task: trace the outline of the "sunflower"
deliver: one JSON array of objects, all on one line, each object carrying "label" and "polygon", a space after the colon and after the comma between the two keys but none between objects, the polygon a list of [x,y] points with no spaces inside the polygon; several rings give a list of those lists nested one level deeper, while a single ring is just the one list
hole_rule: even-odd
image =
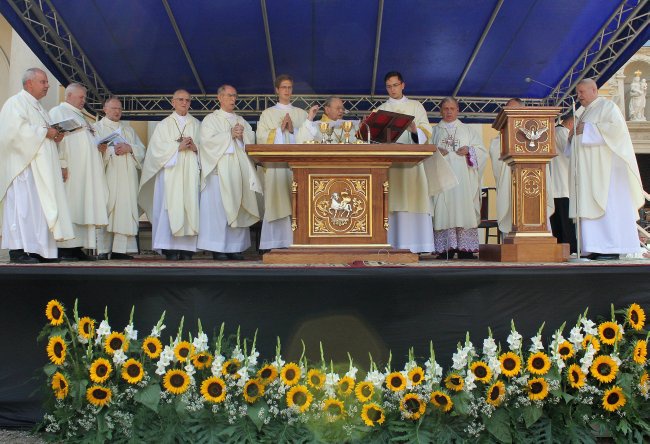
[{"label": "sunflower", "polygon": [[414,387],[415,386],[420,385],[424,380],[425,374],[424,376],[424,371],[421,367],[417,366],[409,370],[408,377]]},{"label": "sunflower", "polygon": [[603,355],[595,358],[590,368],[590,372],[592,376],[602,383],[608,383],[614,380],[616,376],[618,369],[618,365],[611,357]]},{"label": "sunflower", "polygon": [[324,401],[323,407],[323,411],[327,419],[331,422],[335,421],[341,418],[345,415],[344,404],[339,399],[329,398]]},{"label": "sunflower", "polygon": [[567,371],[567,378],[571,387],[578,389],[584,386],[586,379],[586,375],[582,371],[580,366],[576,364],[572,364]]},{"label": "sunflower", "polygon": [[110,388],[105,387],[97,385],[95,385],[87,389],[86,393],[86,397],[88,401],[92,404],[96,406],[101,407],[107,404],[111,401],[112,396],[112,392]]},{"label": "sunflower", "polygon": [[110,376],[113,370],[110,361],[104,358],[97,358],[91,365],[89,371],[91,381],[98,383],[104,383]]},{"label": "sunflower", "polygon": [[582,342],[582,346],[586,349],[589,344],[591,344],[595,351],[598,352],[600,351],[600,341],[594,336],[590,334],[589,334],[584,337],[584,338]]},{"label": "sunflower", "polygon": [[362,419],[367,426],[373,427],[378,424],[380,425],[384,423],[385,419],[384,411],[380,406],[375,403],[364,404],[362,409],[361,416]]},{"label": "sunflower", "polygon": [[363,403],[369,401],[372,397],[374,393],[374,385],[370,382],[364,381],[357,384],[355,390],[355,394],[358,400]]},{"label": "sunflower", "polygon": [[142,348],[147,356],[152,359],[157,359],[160,355],[163,349],[161,341],[156,337],[149,336],[143,341]]},{"label": "sunflower", "polygon": [[408,419],[415,420],[419,419],[424,413],[426,409],[426,403],[422,401],[419,395],[414,393],[410,393],[405,395],[402,399],[400,403],[400,409],[403,413],[404,417]]},{"label": "sunflower", "polygon": [[192,362],[195,368],[199,370],[208,368],[212,365],[213,358],[211,354],[207,352],[201,352],[192,356]]},{"label": "sunflower", "polygon": [[452,373],[445,378],[445,386],[450,390],[458,392],[462,390],[464,385],[464,380],[462,376],[456,373]]},{"label": "sunflower", "polygon": [[58,399],[64,399],[68,395],[69,389],[69,384],[66,377],[60,372],[56,372],[52,378],[51,386],[54,392],[55,397]]},{"label": "sunflower", "polygon": [[337,385],[338,393],[342,396],[349,396],[353,392],[355,385],[355,380],[348,376],[344,376],[344,377],[340,379]]},{"label": "sunflower", "polygon": [[226,396],[226,385],[224,380],[218,377],[213,376],[204,380],[201,385],[200,392],[204,399],[209,402],[216,403],[220,403],[224,401]]},{"label": "sunflower", "polygon": [[301,375],[301,370],[299,366],[292,362],[291,362],[284,365],[281,370],[280,376],[284,384],[288,386],[292,386],[296,384],[299,380]]},{"label": "sunflower", "polygon": [[320,370],[312,369],[308,371],[307,378],[307,382],[312,388],[319,389],[322,387],[325,381],[325,376]]},{"label": "sunflower", "polygon": [[498,357],[501,364],[501,371],[503,375],[510,378],[518,375],[521,369],[521,358],[516,354],[512,352],[507,352]]},{"label": "sunflower", "polygon": [[570,342],[566,341],[565,341],[558,345],[558,347],[557,351],[562,360],[565,361],[570,358],[574,356],[574,350],[573,346]]},{"label": "sunflower", "polygon": [[601,342],[605,344],[612,345],[621,338],[621,334],[619,330],[619,326],[614,322],[608,321],[600,324],[598,328],[599,335]]},{"label": "sunflower", "polygon": [[163,385],[166,390],[171,393],[176,394],[181,394],[185,392],[188,388],[190,383],[190,379],[188,375],[185,371],[176,369],[172,369],[167,371],[163,379]]},{"label": "sunflower", "polygon": [[194,346],[190,342],[186,341],[179,341],[174,348],[174,354],[179,362],[186,362],[193,355],[195,351]]},{"label": "sunflower", "polygon": [[77,328],[79,336],[87,340],[91,339],[94,335],[95,321],[89,317],[84,317],[79,320],[78,328]]},{"label": "sunflower", "polygon": [[648,394],[650,387],[650,378],[647,372],[644,372],[640,378],[639,383],[639,388],[641,392],[641,394],[646,395]]},{"label": "sunflower", "polygon": [[476,380],[482,382],[486,383],[490,380],[492,376],[492,372],[489,366],[485,362],[481,361],[476,361],[471,364],[470,369],[475,374]]},{"label": "sunflower", "polygon": [[634,303],[629,308],[627,312],[627,319],[630,325],[634,330],[639,331],[643,329],[645,321],[646,316],[644,311],[638,304]]},{"label": "sunflower", "polygon": [[65,362],[67,348],[65,342],[61,336],[54,336],[49,339],[48,344],[46,348],[48,356],[51,362],[57,365],[61,365]]},{"label": "sunflower", "polygon": [[430,397],[430,401],[435,407],[439,409],[443,412],[449,412],[453,406],[453,402],[449,396],[445,393],[441,391],[433,391]]},{"label": "sunflower", "polygon": [[392,391],[396,392],[404,390],[406,387],[406,379],[401,372],[392,372],[386,376],[385,381],[386,386]]},{"label": "sunflower", "polygon": [[241,369],[242,364],[238,359],[234,358],[224,362],[222,366],[222,372],[221,370],[223,376],[229,376],[235,379],[239,379],[241,375],[237,372]]},{"label": "sunflower", "polygon": [[132,358],[123,363],[121,377],[130,384],[136,384],[142,380],[144,376],[144,372],[143,367],[141,363],[135,359]]},{"label": "sunflower", "polygon": [[268,364],[261,368],[257,373],[257,377],[259,381],[263,384],[267,385],[273,381],[278,377],[278,373],[277,368],[273,365]]},{"label": "sunflower", "polygon": [[260,397],[264,395],[265,388],[263,384],[259,380],[255,379],[249,379],[244,386],[243,391],[243,396],[246,401],[250,404],[255,403]]},{"label": "sunflower", "polygon": [[633,358],[636,363],[640,365],[644,365],[646,361],[647,355],[647,344],[646,340],[638,340],[635,345],[633,354]]},{"label": "sunflower", "polygon": [[64,323],[64,310],[61,304],[58,300],[54,299],[55,300],[50,300],[47,304],[45,312],[47,318],[52,326],[58,326]]},{"label": "sunflower", "polygon": [[505,396],[506,391],[504,383],[501,381],[499,381],[490,386],[487,392],[486,401],[493,406],[498,407],[502,403]]},{"label": "sunflower", "polygon": [[529,395],[529,399],[534,400],[541,400],[545,399],[548,395],[548,384],[546,380],[541,377],[529,379],[528,383]]},{"label": "sunflower", "polygon": [[614,386],[607,390],[606,390],[603,396],[602,401],[603,408],[608,411],[613,412],[624,406],[626,403],[626,398],[623,393],[621,388],[617,386]]},{"label": "sunflower", "polygon": [[527,369],[531,374],[540,375],[545,375],[549,370],[551,366],[551,362],[547,355],[543,352],[537,352],[530,355],[527,362]]},{"label": "sunflower", "polygon": [[106,337],[104,344],[104,349],[109,355],[113,355],[116,351],[120,349],[124,351],[128,350],[128,343],[124,334],[116,332],[112,332],[109,336]]},{"label": "sunflower", "polygon": [[313,399],[312,395],[309,391],[306,386],[302,385],[296,385],[290,389],[286,396],[286,399],[288,407],[296,409],[301,413],[307,410],[311,403]]}]

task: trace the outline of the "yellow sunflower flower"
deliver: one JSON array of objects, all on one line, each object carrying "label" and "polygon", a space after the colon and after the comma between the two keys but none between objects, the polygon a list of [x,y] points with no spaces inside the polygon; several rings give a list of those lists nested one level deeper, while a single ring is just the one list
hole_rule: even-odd
[{"label": "yellow sunflower flower", "polygon": [[518,375],[521,369],[521,358],[516,354],[512,352],[507,352],[500,355],[499,359],[501,366],[501,371],[503,375],[509,378],[513,377]]},{"label": "yellow sunflower flower", "polygon": [[107,404],[111,401],[112,396],[112,392],[110,388],[105,387],[97,385],[94,385],[87,389],[86,394],[87,399],[92,405],[96,406],[101,407]]},{"label": "yellow sunflower flower", "polygon": [[89,317],[84,317],[79,320],[79,323],[77,328],[79,336],[89,340],[93,338],[94,334],[95,321]]},{"label": "yellow sunflower flower", "polygon": [[590,334],[589,334],[584,337],[582,342],[582,346],[586,349],[589,344],[591,344],[595,351],[598,352],[600,351],[600,341],[594,336]]},{"label": "yellow sunflower flower", "polygon": [[220,403],[224,401],[226,396],[226,385],[224,380],[218,377],[213,376],[204,380],[201,385],[200,392],[204,399],[209,402],[214,403]]},{"label": "yellow sunflower flower", "polygon": [[414,393],[410,393],[405,395],[402,399],[400,403],[400,409],[403,413],[404,417],[408,419],[415,420],[419,419],[424,413],[426,409],[426,403],[422,401],[419,395]]},{"label": "yellow sunflower flower", "polygon": [[210,368],[211,364],[212,364],[213,358],[211,354],[207,352],[201,352],[192,356],[192,362],[195,368],[199,370]]},{"label": "yellow sunflower flower", "polygon": [[531,374],[538,375],[545,375],[550,370],[551,364],[550,360],[547,355],[543,352],[539,352],[539,351],[530,355],[527,362],[527,369]]},{"label": "yellow sunflower flower", "polygon": [[506,391],[504,383],[501,381],[499,381],[490,386],[487,392],[486,401],[493,406],[497,407],[504,401]]},{"label": "yellow sunflower flower", "polygon": [[641,392],[643,395],[647,395],[650,390],[650,377],[648,373],[644,372],[640,378],[639,383],[639,388]]},{"label": "yellow sunflower flower", "polygon": [[320,389],[323,385],[325,381],[325,375],[320,370],[314,369],[309,369],[307,376],[307,382],[309,386],[316,389]]},{"label": "yellow sunflower flower", "polygon": [[445,378],[445,387],[450,390],[458,392],[462,390],[464,386],[464,380],[462,376],[458,374],[454,373],[449,375]]},{"label": "yellow sunflower flower", "polygon": [[575,352],[573,346],[570,342],[566,341],[565,341],[558,345],[558,347],[557,351],[562,360],[565,361],[570,358],[574,356]]},{"label": "yellow sunflower flower", "polygon": [[188,388],[190,383],[190,379],[188,375],[185,371],[176,369],[172,369],[167,371],[164,376],[163,381],[163,385],[165,389],[169,392],[177,395],[185,392]]},{"label": "yellow sunflower flower", "polygon": [[578,389],[584,386],[586,381],[586,375],[582,371],[580,366],[576,364],[572,364],[567,371],[567,378],[569,383],[572,388]]},{"label": "yellow sunflower flower", "polygon": [[110,376],[112,372],[112,366],[110,361],[104,358],[99,358],[92,362],[89,370],[90,380],[96,383],[104,383]]},{"label": "yellow sunflower flower", "polygon": [[136,359],[130,358],[123,364],[122,369],[121,376],[127,383],[132,384],[136,384],[142,380],[144,376],[144,372],[143,365],[138,361]]},{"label": "yellow sunflower flower", "polygon": [[186,362],[194,354],[195,350],[193,344],[187,341],[180,341],[174,348],[174,354],[176,358],[179,362]]},{"label": "yellow sunflower flower", "polygon": [[595,358],[590,368],[590,372],[592,376],[602,383],[608,383],[614,380],[618,371],[618,366],[616,362],[609,356],[603,355]]},{"label": "yellow sunflower flower", "polygon": [[430,398],[430,402],[437,408],[443,412],[449,412],[453,406],[453,402],[449,396],[445,393],[441,391],[432,391]]},{"label": "yellow sunflower flower", "polygon": [[486,363],[482,361],[476,361],[471,364],[470,369],[474,373],[476,380],[485,383],[489,381],[492,377],[492,371]]},{"label": "yellow sunflower flower", "polygon": [[338,381],[337,387],[338,393],[342,396],[348,396],[354,391],[355,383],[354,379],[348,376],[345,376]]},{"label": "yellow sunflower flower", "polygon": [[417,366],[409,370],[408,377],[414,387],[415,386],[419,385],[424,381],[425,373],[424,375],[424,371],[421,367]]},{"label": "yellow sunflower flower", "polygon": [[106,337],[104,344],[104,348],[107,354],[112,355],[118,350],[122,349],[121,350],[125,352],[128,350],[128,343],[124,334],[117,332],[113,332]]},{"label": "yellow sunflower flower", "polygon": [[603,396],[602,401],[603,408],[608,411],[613,412],[623,407],[626,403],[626,398],[621,388],[617,386],[614,386],[604,392]]},{"label": "yellow sunflower flower", "polygon": [[223,376],[229,376],[235,380],[240,378],[240,374],[238,372],[241,368],[242,364],[238,359],[234,358],[224,362],[222,366],[222,372],[221,370]]},{"label": "yellow sunflower flower", "polygon": [[330,422],[332,422],[342,418],[345,414],[344,405],[339,399],[329,398],[325,400],[323,407],[323,411],[327,420]]},{"label": "yellow sunflower flower", "polygon": [[52,326],[58,326],[64,323],[64,310],[61,304],[58,300],[54,299],[55,300],[50,300],[47,304],[45,313],[47,318]]},{"label": "yellow sunflower flower", "polygon": [[60,372],[56,372],[52,378],[51,386],[53,390],[54,394],[57,399],[64,399],[68,395],[69,389],[69,384],[66,377]]},{"label": "yellow sunflower flower", "polygon": [[646,340],[640,340],[636,342],[633,353],[633,358],[636,363],[643,366],[646,362],[647,354],[647,344]]},{"label": "yellow sunflower flower", "polygon": [[255,379],[249,379],[244,386],[243,391],[243,396],[246,402],[252,404],[256,402],[260,397],[264,395],[265,389],[263,384],[259,380]]},{"label": "yellow sunflower flower", "polygon": [[368,403],[363,406],[361,414],[361,418],[367,426],[372,427],[383,424],[385,420],[385,415],[383,410],[380,406],[375,403]]},{"label": "yellow sunflower flower", "polygon": [[374,385],[370,382],[366,381],[362,381],[357,384],[355,390],[355,394],[358,400],[362,403],[364,403],[370,400],[374,394]]},{"label": "yellow sunflower flower", "polygon": [[539,377],[528,380],[529,399],[534,400],[541,400],[545,399],[548,395],[548,384],[546,380],[542,377]]},{"label": "yellow sunflower flower", "polygon": [[289,408],[293,408],[297,410],[302,413],[306,411],[310,405],[313,399],[311,392],[303,385],[294,385],[289,391],[286,396],[287,404]]},{"label": "yellow sunflower flower", "polygon": [[48,344],[46,348],[48,356],[50,360],[53,364],[60,365],[64,363],[66,357],[67,347],[65,342],[61,336],[54,336],[49,338]]},{"label": "yellow sunflower flower", "polygon": [[634,303],[629,308],[627,312],[627,319],[630,325],[634,330],[639,331],[643,329],[644,327],[646,317],[644,311],[638,304]]},{"label": "yellow sunflower flower", "polygon": [[284,365],[281,370],[280,376],[284,384],[288,386],[292,386],[296,384],[299,380],[301,376],[301,370],[299,366],[292,362],[291,362]]},{"label": "yellow sunflower flower", "polygon": [[268,385],[278,377],[278,372],[277,368],[273,365],[269,364],[261,368],[257,373],[257,377],[259,381],[263,384]]},{"label": "yellow sunflower flower", "polygon": [[145,353],[149,358],[153,359],[157,359],[160,355],[162,351],[163,347],[161,341],[156,337],[149,336],[143,341],[142,348]]},{"label": "yellow sunflower flower", "polygon": [[386,376],[385,381],[386,386],[392,391],[396,392],[404,390],[406,387],[406,379],[401,372],[392,372]]},{"label": "yellow sunflower flower", "polygon": [[598,327],[599,336],[602,343],[610,345],[614,345],[616,341],[620,340],[621,336],[621,332],[619,331],[619,327],[617,323],[609,321],[600,324]]}]

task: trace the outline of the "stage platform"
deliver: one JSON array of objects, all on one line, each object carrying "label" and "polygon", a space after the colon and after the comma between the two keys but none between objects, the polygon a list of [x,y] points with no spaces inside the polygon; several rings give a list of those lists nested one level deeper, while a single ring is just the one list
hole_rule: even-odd
[{"label": "stage platform", "polygon": [[44,344],[35,341],[46,320],[43,310],[48,300],[55,298],[63,302],[69,313],[78,298],[80,315],[102,320],[107,306],[110,326],[121,331],[128,322],[131,306],[135,306],[135,326],[143,338],[166,310],[164,340],[175,334],[181,316],[185,316],[185,331],[197,332],[196,321],[198,317],[209,336],[225,321],[227,333],[235,333],[239,325],[243,336],[252,338],[256,330],[261,359],[273,359],[277,336],[282,340],[284,357],[298,360],[304,340],[309,358],[318,359],[321,340],[327,357],[346,364],[348,350],[360,368],[367,366],[369,351],[377,362],[384,364],[392,350],[393,366],[403,365],[411,346],[419,357],[428,357],[429,341],[433,341],[438,361],[447,369],[458,342],[464,340],[467,330],[480,349],[490,326],[497,341],[505,342],[513,318],[520,333],[529,339],[545,321],[544,338],[548,338],[566,320],[567,332],[580,314],[588,307],[591,319],[609,315],[612,302],[619,308],[635,302],[650,308],[650,260],[524,265],[475,261],[440,261],[424,255],[417,264],[386,264],[380,259],[344,265],[264,265],[258,256],[248,256],[246,261],[217,262],[199,254],[193,261],[169,262],[155,256],[141,256],[132,261],[103,261],[21,266],[0,262],[0,279],[3,307],[0,313],[2,359],[0,363],[0,427],[30,424],[41,418],[39,389],[44,386],[41,369],[47,360]]}]

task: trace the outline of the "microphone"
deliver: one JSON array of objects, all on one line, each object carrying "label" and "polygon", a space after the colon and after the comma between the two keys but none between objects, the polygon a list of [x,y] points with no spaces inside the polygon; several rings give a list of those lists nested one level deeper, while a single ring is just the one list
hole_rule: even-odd
[{"label": "microphone", "polygon": [[535,83],[543,86],[549,89],[550,90],[554,89],[554,87],[542,82],[530,77],[527,77],[523,80],[527,83]]}]

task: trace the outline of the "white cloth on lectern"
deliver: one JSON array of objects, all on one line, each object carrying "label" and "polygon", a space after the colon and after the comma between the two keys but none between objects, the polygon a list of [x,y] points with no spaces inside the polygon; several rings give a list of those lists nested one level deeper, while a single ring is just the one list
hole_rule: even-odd
[{"label": "white cloth on lectern", "polygon": [[[165,207],[165,188],[164,177],[166,167],[158,172],[155,180],[152,219],[152,231],[153,249],[159,253],[163,250],[182,250],[195,252],[197,248],[197,235],[172,236],[168,213]],[[175,155],[172,159],[176,159]]]}]

